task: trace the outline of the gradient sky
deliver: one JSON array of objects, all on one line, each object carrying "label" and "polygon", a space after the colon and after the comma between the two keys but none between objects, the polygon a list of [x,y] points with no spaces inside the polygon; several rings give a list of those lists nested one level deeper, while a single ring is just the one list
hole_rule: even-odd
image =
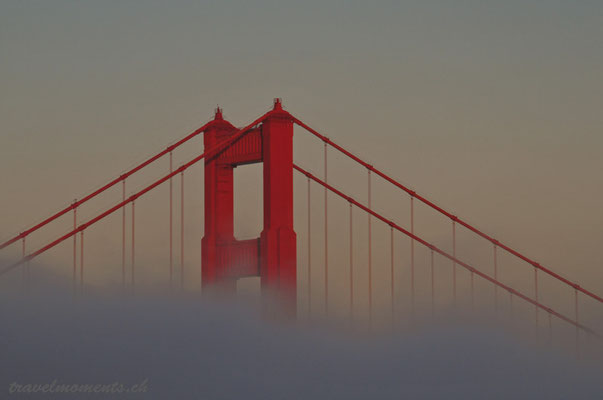
[{"label": "gradient sky", "polygon": [[535,259],[596,292],[603,293],[603,208],[603,150],[603,4],[599,1],[304,1],[98,1],[3,1],[0,7],[0,166],[1,170],[0,237],[8,238],[204,123],[219,103],[232,123],[242,126],[269,108],[274,97],[282,97],[288,110],[411,187]]}]

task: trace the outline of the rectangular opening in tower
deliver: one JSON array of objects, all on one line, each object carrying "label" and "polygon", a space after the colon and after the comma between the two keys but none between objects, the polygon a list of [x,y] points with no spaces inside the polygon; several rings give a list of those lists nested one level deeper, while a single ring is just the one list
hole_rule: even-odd
[{"label": "rectangular opening in tower", "polygon": [[234,170],[234,234],[236,239],[240,240],[258,238],[263,228],[263,163],[261,163],[237,166]]},{"label": "rectangular opening in tower", "polygon": [[[234,170],[234,234],[236,239],[241,240],[259,238],[263,227],[263,163],[247,164],[238,166]],[[246,277],[238,279],[237,284],[237,290],[239,295],[243,295],[247,302],[254,303],[254,299],[259,302],[260,288],[260,277]]]}]

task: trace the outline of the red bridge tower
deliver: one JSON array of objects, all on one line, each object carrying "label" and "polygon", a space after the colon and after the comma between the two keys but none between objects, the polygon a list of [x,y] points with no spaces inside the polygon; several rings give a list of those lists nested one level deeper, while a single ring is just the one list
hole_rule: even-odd
[{"label": "red bridge tower", "polygon": [[[234,291],[238,277],[261,276],[262,296],[269,294],[283,303],[285,312],[294,316],[296,311],[296,236],[293,225],[293,120],[290,114],[283,110],[280,99],[276,99],[273,109],[259,127],[252,130],[230,147],[205,161],[205,235],[202,240],[202,280],[204,289],[214,287]],[[238,240],[234,237],[233,198],[233,169],[239,165],[263,162],[263,229],[258,239]],[[213,123],[204,131],[204,146],[206,151],[232,136],[238,130],[223,118],[221,110],[217,108]]]}]

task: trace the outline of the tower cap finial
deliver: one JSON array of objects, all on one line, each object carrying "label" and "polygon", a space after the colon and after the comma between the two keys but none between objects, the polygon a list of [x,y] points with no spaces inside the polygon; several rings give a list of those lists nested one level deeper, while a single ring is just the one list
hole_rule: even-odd
[{"label": "tower cap finial", "polygon": [[274,98],[274,110],[282,110],[282,102],[281,98]]},{"label": "tower cap finial", "polygon": [[215,115],[214,120],[223,120],[223,115],[222,110],[218,105],[215,110]]}]

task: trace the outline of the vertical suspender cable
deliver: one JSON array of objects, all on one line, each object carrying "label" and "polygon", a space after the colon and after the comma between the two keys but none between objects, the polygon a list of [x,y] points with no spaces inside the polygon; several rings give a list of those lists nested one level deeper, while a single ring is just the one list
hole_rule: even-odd
[{"label": "vertical suspender cable", "polygon": [[[125,288],[126,284],[126,208],[125,204],[122,208],[122,287]],[[125,178],[122,182],[122,201],[125,201],[126,191],[126,182]]]},{"label": "vertical suspender cable", "polygon": [[132,290],[135,286],[135,200],[132,200],[131,219],[131,236],[132,234],[131,241],[131,280]]},{"label": "vertical suspender cable", "polygon": [[474,273],[472,270],[470,273],[470,286],[471,304],[473,308],[475,304],[475,300],[474,281]]},{"label": "vertical suspender cable", "polygon": [[[411,260],[410,265],[411,270],[410,272],[411,276],[410,280],[411,290],[411,312],[414,316],[415,292],[415,279],[414,256],[414,240],[411,236],[410,241],[410,256]],[[414,196],[411,195],[410,200],[410,229],[412,234],[414,234]]]},{"label": "vertical suspender cable", "polygon": [[576,355],[579,359],[580,355],[579,338],[579,319],[578,298],[578,292],[576,288],[574,290],[575,294],[574,299],[575,297],[575,318],[576,324],[575,335]]},{"label": "vertical suspender cable", "polygon": [[307,252],[308,262],[307,260],[308,269],[307,273],[308,273],[307,291],[308,303],[308,316],[311,316],[312,303],[311,300],[311,183],[310,178],[307,178],[307,225],[308,247]]},{"label": "vertical suspender cable", "polygon": [[435,287],[434,266],[434,252],[431,248],[430,259],[431,281],[431,304],[432,318],[435,314]]},{"label": "vertical suspender cable", "polygon": [[[72,283],[72,287],[73,295],[75,296],[76,295],[77,283],[76,278],[77,280],[77,260],[76,256],[77,244],[77,235],[73,235],[73,260]],[[75,230],[77,226],[77,210],[74,206],[73,212],[74,210],[73,217],[73,229]]]},{"label": "vertical suspender cable", "polygon": [[182,290],[184,287],[184,229],[184,174],[183,170],[180,175],[181,177],[181,230],[180,234],[181,238],[180,243],[181,247],[180,262],[180,285]]},{"label": "vertical suspender cable", "polygon": [[[456,258],[456,223],[453,219],[452,224],[452,236],[453,252],[453,256],[455,260]],[[456,262],[454,259],[452,263],[453,265],[453,299],[455,305],[456,303]]]},{"label": "vertical suspender cable", "polygon": [[[537,268],[534,268],[534,285],[535,301],[539,303],[538,286],[538,272]],[[535,306],[535,325],[536,335],[538,335],[539,327],[539,317],[538,308],[540,307]]]},{"label": "vertical suspender cable", "polygon": [[[324,189],[324,242],[325,240],[324,248],[325,246],[324,253],[325,253],[324,258],[325,269],[324,272],[324,281],[325,303],[325,312],[328,316],[329,309],[328,304],[329,297],[328,299],[328,230],[327,195],[328,191],[326,187]],[[324,142],[324,178],[325,184],[327,181],[327,144],[328,143]]]},{"label": "vertical suspender cable", "polygon": [[354,283],[353,276],[354,278],[353,271],[353,205],[350,201],[349,206],[349,251],[350,273],[350,312],[351,320],[354,321]]},{"label": "vertical suspender cable", "polygon": [[80,293],[84,293],[84,231],[83,229],[80,233]]},{"label": "vertical suspender cable", "polygon": [[[170,176],[169,183],[169,278],[170,290],[173,289],[173,180]],[[170,150],[169,157],[169,170],[171,174],[173,171],[173,154]]]},{"label": "vertical suspender cable", "polygon": [[391,292],[391,312],[392,324],[395,324],[395,286],[394,263],[394,231],[393,227],[390,227],[390,258],[391,262],[390,266]]},{"label": "vertical suspender cable", "polygon": [[28,289],[31,283],[31,266],[30,261],[27,261],[24,271],[25,271],[25,284]]},{"label": "vertical suspender cable", "polygon": [[[369,327],[372,322],[372,217],[370,213],[368,215],[368,303],[369,323]],[[372,209],[371,203],[372,199],[371,194],[371,172],[368,168],[368,206],[369,210]]]},{"label": "vertical suspender cable", "polygon": [[[28,265],[26,264],[22,269],[22,289],[25,291],[27,288],[27,278],[28,270],[27,272]],[[22,258],[25,258],[26,248],[26,237],[24,236],[22,240]]]},{"label": "vertical suspender cable", "polygon": [[[497,245],[493,243],[493,251],[494,271],[494,279],[498,281],[498,277],[497,256]],[[494,285],[494,293],[495,307],[495,311],[498,311],[498,299],[497,297],[498,285]]]}]

